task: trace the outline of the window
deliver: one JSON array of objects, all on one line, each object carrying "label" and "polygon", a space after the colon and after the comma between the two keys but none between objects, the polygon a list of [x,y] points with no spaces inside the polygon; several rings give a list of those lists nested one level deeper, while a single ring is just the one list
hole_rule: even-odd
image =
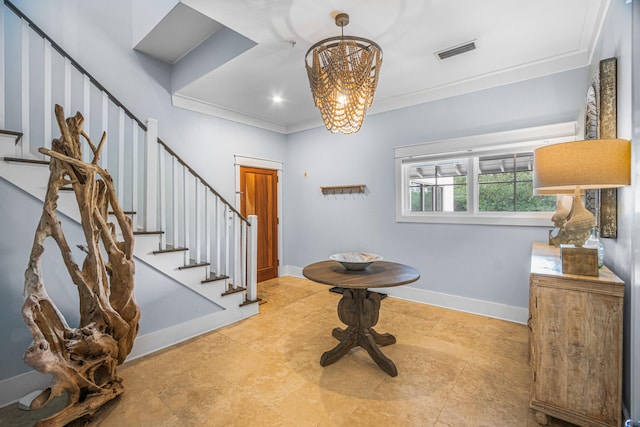
[{"label": "window", "polygon": [[408,169],[411,198],[411,212],[458,212],[467,210],[467,181],[468,159],[452,159],[442,161],[426,162],[422,164],[413,165]]},{"label": "window", "polygon": [[533,150],[537,147],[546,144],[575,140],[575,122],[483,135],[396,148],[396,176],[397,180],[396,209],[397,220],[401,222],[431,222],[549,226],[551,214],[556,208],[556,196],[533,196]]}]

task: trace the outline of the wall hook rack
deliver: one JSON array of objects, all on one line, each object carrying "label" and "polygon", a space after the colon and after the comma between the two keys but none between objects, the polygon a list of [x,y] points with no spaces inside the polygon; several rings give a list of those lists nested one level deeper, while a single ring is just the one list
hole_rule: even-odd
[{"label": "wall hook rack", "polygon": [[332,195],[343,194],[350,194],[365,193],[365,189],[366,185],[364,184],[359,184],[355,185],[330,186],[320,186],[323,195],[329,195],[334,194]]}]

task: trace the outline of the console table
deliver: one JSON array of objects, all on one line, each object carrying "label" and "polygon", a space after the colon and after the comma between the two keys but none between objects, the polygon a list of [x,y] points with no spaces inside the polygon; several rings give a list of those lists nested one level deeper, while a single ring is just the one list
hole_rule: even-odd
[{"label": "console table", "polygon": [[539,424],[547,425],[549,415],[581,426],[598,427],[621,425],[622,358],[624,282],[604,266],[599,271],[599,276],[583,276],[562,273],[559,249],[544,243],[534,243],[532,249],[530,281],[529,319],[531,362],[531,380],[530,407],[537,411],[536,418]]}]

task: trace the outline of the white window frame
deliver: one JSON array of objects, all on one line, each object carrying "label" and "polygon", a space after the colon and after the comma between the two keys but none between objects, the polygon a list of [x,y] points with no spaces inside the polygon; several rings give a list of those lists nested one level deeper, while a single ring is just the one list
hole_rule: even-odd
[{"label": "white window frame", "polygon": [[[530,152],[540,146],[576,140],[577,130],[577,121],[548,125],[437,141],[414,145],[395,147],[396,199],[396,222],[467,224],[530,226],[540,226],[549,227],[551,223],[549,212],[478,212],[477,175],[472,169],[477,167],[478,158],[483,156]],[[467,212],[410,212],[409,182],[406,171],[411,163],[457,157],[474,157],[469,166],[467,187],[469,204]]]}]

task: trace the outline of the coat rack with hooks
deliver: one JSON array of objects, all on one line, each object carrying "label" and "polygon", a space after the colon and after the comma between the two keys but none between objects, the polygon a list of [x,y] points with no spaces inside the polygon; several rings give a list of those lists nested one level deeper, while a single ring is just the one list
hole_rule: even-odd
[{"label": "coat rack with hooks", "polygon": [[365,193],[365,189],[366,185],[364,184],[359,184],[355,185],[330,186],[320,186],[323,195],[352,194]]}]

